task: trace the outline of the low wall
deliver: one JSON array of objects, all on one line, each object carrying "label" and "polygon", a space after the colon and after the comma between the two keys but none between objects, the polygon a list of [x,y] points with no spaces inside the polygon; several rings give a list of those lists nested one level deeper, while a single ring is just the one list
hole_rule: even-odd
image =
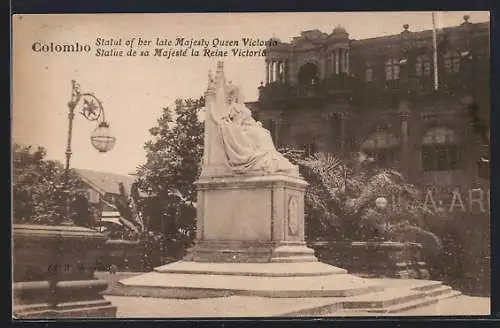
[{"label": "low wall", "polygon": [[145,243],[140,241],[116,240],[111,239],[106,241],[106,243],[102,245],[102,249],[97,258],[97,268],[101,271],[108,271],[113,264],[116,271],[132,271],[143,272],[152,270],[156,266],[166,263],[170,261],[165,252],[161,249],[154,249],[148,250]]},{"label": "low wall", "polygon": [[323,241],[310,243],[310,247],[314,249],[316,255],[320,261],[346,269],[351,273],[364,276],[377,277],[408,278],[422,278],[426,279],[430,277],[420,254],[421,246],[415,243],[401,242],[385,242],[379,241],[365,242]]}]

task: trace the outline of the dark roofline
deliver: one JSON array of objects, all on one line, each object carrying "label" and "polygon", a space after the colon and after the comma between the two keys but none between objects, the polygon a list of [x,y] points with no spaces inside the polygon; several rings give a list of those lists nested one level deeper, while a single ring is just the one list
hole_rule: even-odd
[{"label": "dark roofline", "polygon": [[135,177],[130,175],[117,174],[115,173],[100,171],[88,169],[74,168],[73,169],[83,181],[91,186],[95,189],[102,195],[109,193],[111,193],[107,190],[105,190],[100,187],[93,181],[86,176],[86,173],[111,176],[119,179],[116,180],[131,179],[135,179]]},{"label": "dark roofline", "polygon": [[[356,45],[362,45],[366,43],[376,42],[384,40],[400,40],[401,36],[401,32],[397,34],[394,34],[383,36],[374,37],[361,39],[355,39],[349,38],[348,40],[351,44]],[[438,33],[448,32],[450,31],[459,29],[465,24],[476,27],[485,29],[489,29],[491,23],[488,21],[484,22],[472,23],[463,23],[459,25],[443,27],[438,29]],[[413,31],[408,31],[409,38],[412,39],[427,38],[429,33],[429,37],[432,36],[432,29],[426,29],[426,30],[411,32]],[[294,36],[290,42],[284,42],[280,45],[292,45],[292,43],[296,43],[299,39],[306,39],[302,34],[304,32],[312,31],[310,30],[306,31],[302,31],[298,36]],[[317,40],[317,43],[323,44],[327,39]],[[307,39],[309,42],[313,40]]]},{"label": "dark roofline", "polygon": [[96,173],[110,175],[118,177],[123,177],[132,178],[135,176],[131,173],[127,174],[121,174],[104,171],[103,171],[94,170],[90,169],[74,168],[72,169],[78,172],[79,171],[83,171]]},{"label": "dark roofline", "polygon": [[[127,179],[135,181],[137,176],[135,173],[126,175],[94,170],[88,169],[73,168],[80,178],[86,183],[97,191],[102,195],[109,194],[115,194],[107,190],[105,190],[98,186],[95,182],[90,179],[86,177],[85,172],[93,174],[105,175],[112,176],[119,180],[123,183],[129,181],[121,181]],[[144,191],[139,190],[139,194],[143,197],[150,197],[151,195]]]},{"label": "dark roofline", "polygon": [[[380,41],[381,40],[400,39],[401,33],[397,34],[393,34],[384,36],[360,39],[350,39],[351,43],[356,44],[354,43],[360,44]],[[433,29],[427,29],[425,30],[417,31],[413,32],[408,30],[409,39],[415,39],[432,37]],[[437,34],[441,33],[456,30],[462,27],[462,24],[457,26],[450,26],[437,29]],[[471,26],[475,26],[481,28],[489,28],[491,22],[479,22],[477,23],[467,23]]]}]

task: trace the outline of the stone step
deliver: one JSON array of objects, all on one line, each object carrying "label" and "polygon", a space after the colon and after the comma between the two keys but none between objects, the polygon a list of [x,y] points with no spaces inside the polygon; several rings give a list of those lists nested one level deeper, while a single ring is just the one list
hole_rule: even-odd
[{"label": "stone step", "polygon": [[424,291],[424,292],[438,288],[439,288],[442,286],[444,286],[442,282],[438,281],[424,281],[420,283],[419,283],[412,288],[413,290],[420,291]]},{"label": "stone step", "polygon": [[444,300],[451,298],[458,297],[462,295],[463,294],[459,291],[451,289],[449,292],[441,294],[442,295],[437,296],[437,298],[439,301]]},{"label": "stone step", "polygon": [[425,293],[427,297],[435,297],[448,293],[453,290],[450,286],[443,285],[439,287],[438,288],[426,290]]},{"label": "stone step", "polygon": [[383,308],[398,304],[415,300],[425,297],[425,293],[413,291],[408,289],[401,289],[389,288],[379,292],[375,292],[353,297],[351,297],[343,302],[343,309],[360,309],[379,308]]},{"label": "stone step", "polygon": [[240,276],[284,277],[326,276],[338,274],[346,274],[347,270],[324,264],[320,262],[313,262],[306,265],[299,265],[292,263],[210,263],[198,263],[183,261],[177,262],[154,268],[154,272],[165,273],[190,274],[219,275]]},{"label": "stone step", "polygon": [[[187,297],[192,292],[195,298],[202,297],[204,292],[217,297],[231,295],[293,298],[306,297],[351,297],[381,290],[384,289],[379,282],[370,281],[348,274],[339,274],[312,276],[271,276],[199,274],[187,274],[163,273],[155,271],[122,280],[116,285],[122,290],[131,287],[131,291],[140,292],[141,295],[154,295],[158,297],[169,298],[179,294]],[[106,294],[110,295],[114,292],[108,290]]]},{"label": "stone step", "polygon": [[443,286],[444,288],[438,287],[429,294],[421,292],[416,292],[410,288],[389,288],[382,292],[375,292],[360,296],[350,297],[345,300],[338,299],[330,304],[325,304],[286,314],[286,316],[326,316],[333,315],[338,316],[358,314],[368,315],[378,313],[400,313],[433,304],[445,299],[455,297],[461,295],[461,293],[452,289],[447,286]]},{"label": "stone step", "polygon": [[426,306],[437,303],[439,300],[435,298],[421,298],[415,299],[410,301],[399,304],[395,304],[387,307],[363,309],[352,310],[348,312],[356,312],[356,311],[372,313],[400,313],[418,308]]},{"label": "stone step", "polygon": [[455,291],[448,287],[446,290],[442,289],[439,290],[439,295],[431,296],[426,296],[422,298],[416,299],[412,301],[393,305],[388,307],[375,309],[364,309],[364,311],[372,313],[400,313],[426,306],[437,303],[442,300],[454,297],[461,296],[461,292]]},{"label": "stone step", "polygon": [[[378,313],[382,314],[397,313],[403,313],[415,309],[438,303],[440,301],[451,298],[460,296],[462,294],[458,291],[456,291],[447,286],[442,286],[448,288],[441,288],[437,289],[431,294],[437,294],[438,290],[440,295],[428,296],[421,293],[419,298],[404,297],[393,299],[392,302],[396,302],[389,306],[387,302],[382,306],[365,308],[363,307],[353,307],[351,308],[337,304],[333,304],[329,306],[324,306],[320,309],[314,311],[310,311],[308,315],[327,316],[331,315],[340,316],[348,316],[357,313],[364,313],[364,315],[368,315]],[[332,309],[332,312],[327,310]]]},{"label": "stone step", "polygon": [[271,263],[304,263],[309,262],[307,263],[316,262],[316,258],[311,255],[292,255],[290,256],[283,256],[275,257],[271,258]]}]

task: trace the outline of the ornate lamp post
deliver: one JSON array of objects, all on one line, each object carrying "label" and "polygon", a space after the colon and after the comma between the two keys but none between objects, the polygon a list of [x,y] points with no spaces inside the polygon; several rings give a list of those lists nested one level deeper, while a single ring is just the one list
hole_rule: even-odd
[{"label": "ornate lamp post", "polygon": [[60,318],[83,317],[116,317],[116,308],[100,294],[109,284],[104,280],[96,280],[94,275],[97,255],[104,247],[107,237],[91,229],[75,226],[70,218],[70,166],[73,123],[77,107],[81,108],[80,114],[87,120],[97,122],[97,127],[91,135],[90,140],[93,146],[101,153],[109,151],[114,147],[116,139],[112,136],[105,118],[104,111],[101,101],[91,93],[81,93],[79,84],[72,80],[72,95],[68,106],[69,110],[68,117],[69,122],[66,152],[66,159],[63,184],[59,189],[60,214],[55,217],[55,225],[46,226],[28,225],[18,225],[14,227],[14,241],[15,275],[14,294],[18,304],[14,304],[14,312],[21,318]]},{"label": "ornate lamp post", "polygon": [[57,224],[61,224],[70,221],[70,192],[69,188],[70,170],[70,163],[72,152],[72,140],[73,124],[75,116],[75,110],[78,105],[82,105],[80,113],[87,120],[97,122],[97,127],[92,133],[90,139],[92,144],[99,152],[104,153],[110,151],[115,146],[116,138],[110,133],[109,124],[105,119],[105,112],[101,101],[92,93],[81,93],[80,86],[75,80],[72,80],[72,92],[71,99],[68,105],[69,110],[68,115],[68,122],[69,120],[68,130],[66,152],[65,151],[66,158],[63,185],[61,189],[62,193],[61,199],[64,204],[65,210],[61,211]]}]

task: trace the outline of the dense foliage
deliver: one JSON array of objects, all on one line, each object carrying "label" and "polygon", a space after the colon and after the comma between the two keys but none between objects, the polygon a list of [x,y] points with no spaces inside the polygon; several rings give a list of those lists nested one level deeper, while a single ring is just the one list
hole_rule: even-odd
[{"label": "dense foliage", "polygon": [[[439,238],[431,232],[425,229],[425,217],[433,214],[423,204],[420,193],[413,185],[406,183],[403,176],[395,170],[378,168],[374,162],[362,154],[357,153],[350,159],[341,159],[332,154],[320,152],[306,158],[299,158],[294,160],[302,167],[302,173],[310,185],[306,194],[306,214],[308,225],[308,239],[320,238],[324,239],[361,240],[397,240],[416,241],[426,244],[435,252],[439,252],[442,246]],[[376,199],[384,197],[389,205],[385,208],[376,207]]]},{"label": "dense foliage", "polygon": [[[66,211],[64,199],[66,196],[60,192],[63,185],[64,171],[62,164],[56,161],[46,159],[46,150],[41,147],[35,149],[31,146],[24,146],[15,143],[12,150],[13,164],[12,175],[13,195],[13,218],[15,223],[54,224],[57,217]],[[76,225],[90,226],[94,218],[93,212],[86,199],[79,191],[82,186],[82,182],[74,172],[70,170],[69,187],[69,197],[71,202],[70,217]]]},{"label": "dense foliage", "polygon": [[157,121],[157,125],[150,129],[152,139],[146,143],[146,163],[138,168],[137,175],[137,182],[138,188],[151,196],[142,200],[139,205],[149,230],[163,233],[167,243],[167,248],[172,252],[180,254],[189,244],[194,236],[196,211],[196,189],[194,183],[200,172],[200,164],[203,152],[203,124],[199,119],[199,110],[204,107],[204,99],[198,99],[176,100],[174,109],[164,108],[161,116]]}]

